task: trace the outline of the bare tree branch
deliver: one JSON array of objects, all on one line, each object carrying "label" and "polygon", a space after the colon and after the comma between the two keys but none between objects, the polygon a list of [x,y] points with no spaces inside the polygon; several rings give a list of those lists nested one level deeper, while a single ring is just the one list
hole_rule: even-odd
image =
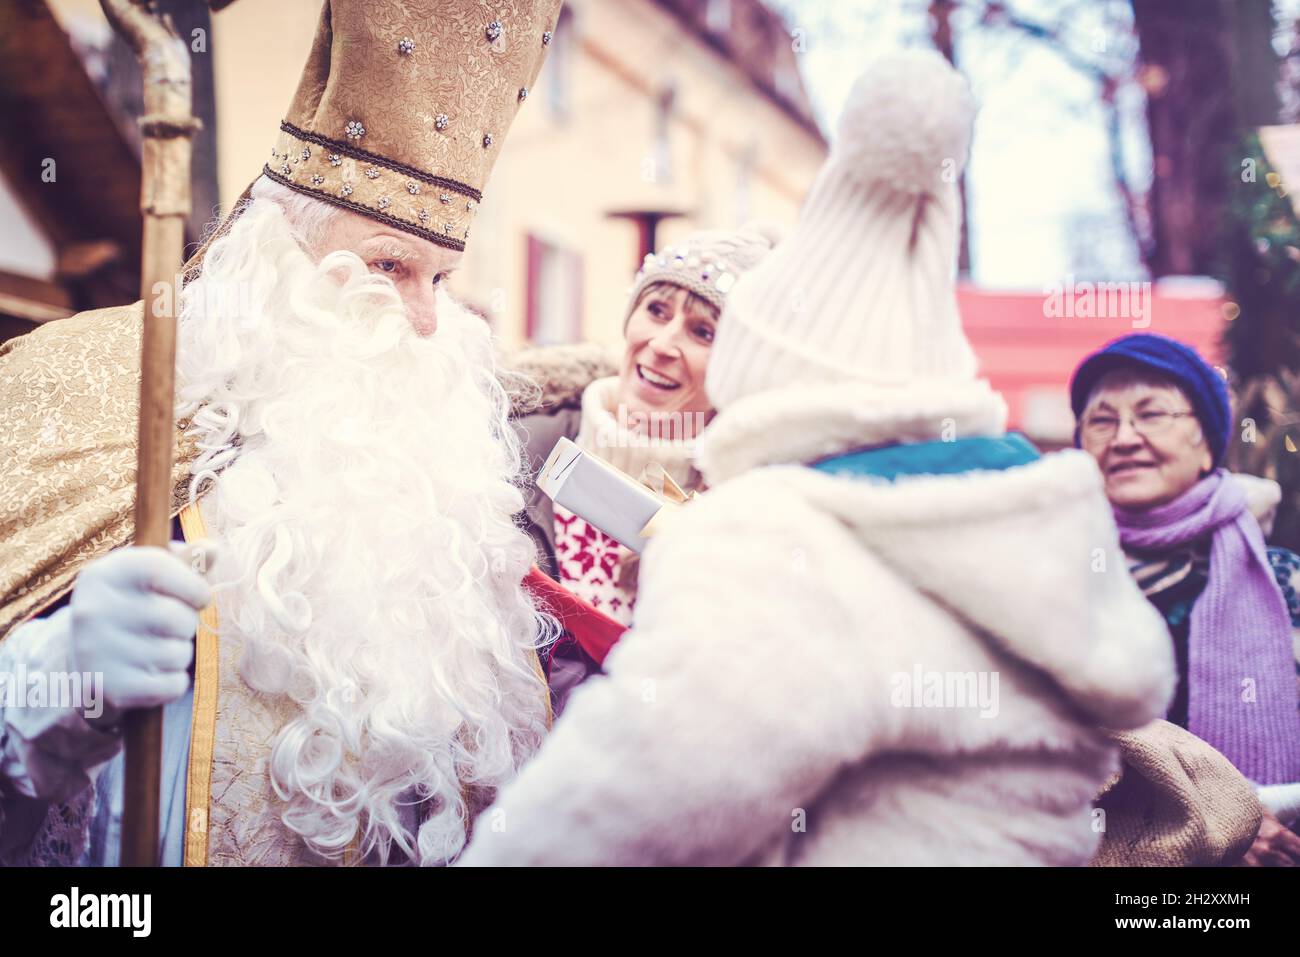
[{"label": "bare tree branch", "polygon": [[[1075,50],[1065,37],[1070,25],[1075,22],[1084,3],[1080,2],[1065,3],[1057,12],[1057,23],[1039,22],[1015,11],[1004,0],[972,0],[967,4],[982,25],[1014,31],[1044,45],[1075,71],[1093,80],[1097,85],[1107,133],[1111,177],[1120,200],[1123,214],[1144,268],[1150,270],[1153,241],[1148,230],[1143,228],[1142,215],[1147,199],[1145,193],[1136,189],[1128,174],[1118,96],[1120,87],[1135,80],[1132,71],[1115,71]],[[1120,16],[1112,5],[1107,4],[1108,12],[1117,24]]]}]

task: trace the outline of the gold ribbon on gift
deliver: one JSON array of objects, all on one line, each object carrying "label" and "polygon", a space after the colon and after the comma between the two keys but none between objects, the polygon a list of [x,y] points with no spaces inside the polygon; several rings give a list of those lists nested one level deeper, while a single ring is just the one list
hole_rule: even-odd
[{"label": "gold ribbon on gift", "polygon": [[664,521],[681,507],[695,497],[695,492],[686,493],[667,472],[660,463],[651,462],[644,467],[639,478],[640,483],[663,499],[663,505],[640,530],[639,535],[645,538],[649,538],[662,529]]}]

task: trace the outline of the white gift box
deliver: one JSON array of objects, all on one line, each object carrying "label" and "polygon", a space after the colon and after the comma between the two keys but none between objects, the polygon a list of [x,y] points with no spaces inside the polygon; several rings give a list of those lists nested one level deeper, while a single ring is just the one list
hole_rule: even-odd
[{"label": "white gift box", "polygon": [[561,437],[537,477],[537,486],[557,504],[582,518],[629,549],[640,553],[649,539],[642,534],[648,524],[668,503],[664,498],[615,467],[584,451],[570,440]]}]

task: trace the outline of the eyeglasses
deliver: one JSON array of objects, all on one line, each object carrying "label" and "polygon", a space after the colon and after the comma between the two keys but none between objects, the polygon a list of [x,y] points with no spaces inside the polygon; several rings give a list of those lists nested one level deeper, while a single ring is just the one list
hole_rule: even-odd
[{"label": "eyeglasses", "polygon": [[[1130,420],[1136,433],[1144,437],[1152,437],[1168,431],[1176,419],[1196,415],[1193,411],[1144,410],[1131,415]],[[1090,442],[1100,443],[1112,440],[1118,432],[1121,419],[1116,415],[1098,412],[1088,416],[1081,423],[1081,435]]]}]

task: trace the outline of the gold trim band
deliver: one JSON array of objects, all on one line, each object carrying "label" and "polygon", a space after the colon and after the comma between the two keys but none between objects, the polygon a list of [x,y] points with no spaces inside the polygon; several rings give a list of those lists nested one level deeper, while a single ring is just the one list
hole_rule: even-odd
[{"label": "gold trim band", "polygon": [[[202,611],[196,637],[194,690],[186,801],[186,832],[184,848],[184,867],[206,866],[208,862],[210,805],[212,767],[215,751],[217,706],[219,693],[219,655],[217,610],[214,602]],[[206,527],[197,503],[189,503],[179,514],[186,543],[192,543],[207,537]]]},{"label": "gold trim band", "polygon": [[463,250],[478,203],[477,197],[461,184],[399,169],[381,159],[369,160],[358,150],[347,152],[304,139],[287,129],[281,130],[263,174],[293,189],[369,217],[447,248]]}]

